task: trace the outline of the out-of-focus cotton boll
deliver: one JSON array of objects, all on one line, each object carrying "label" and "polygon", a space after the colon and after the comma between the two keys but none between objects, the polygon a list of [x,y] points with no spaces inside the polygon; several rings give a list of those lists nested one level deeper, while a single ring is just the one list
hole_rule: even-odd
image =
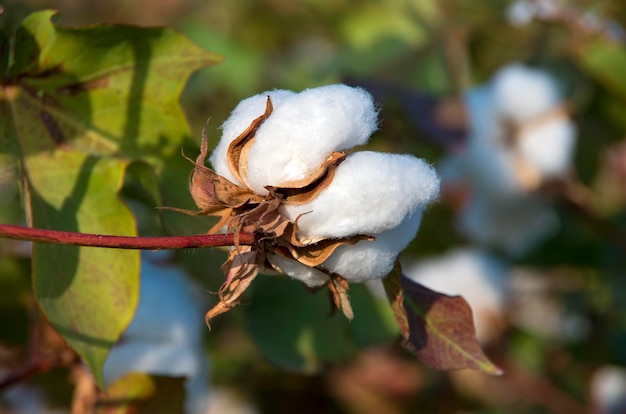
[{"label": "out-of-focus cotton boll", "polygon": [[563,118],[558,118],[541,124],[522,133],[519,142],[519,150],[524,159],[537,171],[544,177],[548,178],[563,175],[569,168],[573,154],[576,136],[576,129],[573,123],[569,119]]},{"label": "out-of-focus cotton boll", "polygon": [[532,248],[555,232],[559,227],[558,217],[554,211],[541,200],[530,196],[493,199],[477,195],[470,199],[469,203],[459,213],[459,227],[461,232],[474,241],[502,249],[512,256],[518,257],[526,253]]},{"label": "out-of-focus cotton boll", "polygon": [[278,255],[271,255],[267,257],[273,265],[278,268],[281,272],[290,277],[301,281],[310,287],[318,287],[324,285],[329,280],[329,276],[325,273],[317,269],[310,267],[290,258]]},{"label": "out-of-focus cotton boll", "polygon": [[284,213],[292,222],[298,218],[299,238],[304,239],[339,238],[360,234],[374,235],[397,226],[416,210],[427,205],[437,197],[439,189],[439,180],[434,170],[425,162],[413,156],[362,151],[350,155],[338,168],[332,183],[311,202],[303,205],[287,205],[282,208]]},{"label": "out-of-focus cotton boll", "polygon": [[494,105],[498,116],[509,119],[517,123],[524,123],[540,116],[555,107],[559,101],[559,92],[554,79],[545,72],[520,65],[510,65],[500,70],[495,76],[492,81],[494,97]]},{"label": "out-of-focus cotton boll", "polygon": [[523,26],[529,24],[535,17],[537,12],[536,7],[533,1],[525,0],[518,0],[511,3],[510,4],[506,11],[506,15],[508,20],[511,25],[516,26]]},{"label": "out-of-focus cotton boll", "polygon": [[470,132],[466,148],[451,158],[458,158],[459,167],[456,171],[458,177],[448,177],[452,180],[462,180],[471,184],[475,189],[483,194],[492,195],[503,195],[508,196],[519,192],[520,187],[511,160],[510,154],[506,151],[503,136],[504,132],[501,124],[494,115],[495,111],[493,96],[493,87],[485,86],[468,92],[465,98],[470,120]]},{"label": "out-of-focus cotton boll", "polygon": [[626,367],[611,365],[600,367],[593,375],[590,382],[590,392],[594,408],[594,412],[600,414],[622,414],[626,412]]},{"label": "out-of-focus cotton boll", "polygon": [[222,126],[223,134],[217,146],[211,155],[210,160],[214,170],[218,174],[237,184],[242,185],[234,176],[229,168],[227,157],[227,150],[232,141],[248,128],[252,121],[265,113],[267,97],[270,96],[275,107],[280,106],[282,102],[295,94],[295,92],[286,90],[272,90],[256,95],[243,100],[236,106],[229,117]]},{"label": "out-of-focus cotton boll", "polygon": [[139,303],[133,320],[116,345],[111,350],[103,368],[103,376],[107,386],[131,372],[138,372],[156,375],[175,376],[183,376],[187,378],[185,385],[186,393],[185,410],[187,414],[203,413],[208,402],[208,362],[202,346],[202,334],[204,330],[203,312],[201,304],[195,293],[195,287],[179,269],[165,265],[156,265],[146,258],[150,255],[147,253],[142,256],[142,265]]},{"label": "out-of-focus cotton boll", "polygon": [[449,295],[462,295],[472,308],[478,340],[484,344],[497,339],[503,326],[505,307],[505,302],[507,295],[507,280],[508,268],[505,263],[479,249],[459,249],[448,253],[440,257],[424,260],[405,267],[405,275],[411,279],[435,291]]},{"label": "out-of-focus cotton boll", "polygon": [[251,188],[258,194],[267,194],[266,185],[277,185],[306,178],[316,172],[330,153],[364,144],[377,127],[377,114],[371,95],[362,89],[339,84],[305,90],[290,97],[282,103],[276,103],[273,114],[258,128],[254,144],[249,152],[247,181]]},{"label": "out-of-focus cotton boll", "polygon": [[404,221],[394,228],[375,235],[376,239],[372,241],[361,241],[354,245],[343,245],[338,247],[326,261],[320,266],[329,271],[340,275],[350,282],[362,282],[386,276],[392,269],[399,253],[404,250],[415,236],[420,226],[422,215],[424,209],[420,208],[414,212]]}]

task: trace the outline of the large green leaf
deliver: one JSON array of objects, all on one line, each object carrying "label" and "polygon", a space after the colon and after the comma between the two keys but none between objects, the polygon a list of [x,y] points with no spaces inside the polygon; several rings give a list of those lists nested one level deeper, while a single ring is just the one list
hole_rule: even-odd
[{"label": "large green leaf", "polygon": [[[42,11],[29,16],[17,31],[9,67],[0,84],[0,152],[18,159],[24,181],[25,205],[31,226],[85,232],[125,235],[136,235],[135,219],[118,196],[128,167],[138,159],[153,167],[157,178],[170,184],[174,178],[181,178],[177,186],[186,189],[186,173],[171,172],[167,161],[180,158],[181,146],[190,133],[178,100],[185,83],[192,72],[201,67],[217,63],[219,57],[196,46],[181,34],[169,29],[103,25],[83,28],[62,27],[53,22],[54,11]],[[139,252],[62,246],[36,245],[33,250],[33,284],[40,306],[52,323],[86,361],[101,385],[101,368],[109,350],[132,319],[138,298]],[[177,205],[167,192],[163,192],[163,203]]]},{"label": "large green leaf", "polygon": [[397,332],[389,322],[389,309],[376,305],[376,301],[363,284],[351,285],[349,293],[354,312],[354,318],[351,323],[339,311],[330,316],[332,306],[327,289],[321,289],[315,292],[310,291],[299,281],[260,275],[252,286],[253,293],[249,305],[242,308],[245,312],[249,332],[262,353],[275,365],[283,369],[308,373],[315,372],[328,363],[345,361],[359,349],[393,340]]}]

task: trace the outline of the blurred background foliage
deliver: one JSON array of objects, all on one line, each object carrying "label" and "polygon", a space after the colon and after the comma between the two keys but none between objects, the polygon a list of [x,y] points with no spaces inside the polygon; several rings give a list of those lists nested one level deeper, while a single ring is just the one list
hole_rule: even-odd
[{"label": "blurred background foliage", "polygon": [[[390,312],[377,297],[358,285],[352,290],[356,319],[350,324],[339,314],[329,318],[330,304],[324,292],[308,293],[299,283],[262,276],[254,285],[246,304],[217,319],[205,338],[215,395],[229,395],[231,408],[214,412],[387,413],[420,412],[530,413],[583,412],[594,404],[601,411],[593,386],[595,375],[605,366],[626,366],[626,143],[626,46],[622,28],[626,27],[626,11],[621,0],[593,1],[589,0],[551,1],[569,12],[516,25],[508,17],[513,3],[501,0],[368,0],[364,1],[278,0],[201,1],[194,0],[4,0],[0,28],[10,34],[30,12],[50,7],[61,12],[61,24],[121,23],[146,26],[165,25],[179,29],[199,45],[226,58],[222,64],[195,73],[181,98],[193,132],[183,149],[189,157],[197,155],[200,133],[208,117],[210,146],[220,138],[219,127],[240,99],[274,88],[298,90],[338,82],[349,82],[382,89],[381,127],[368,147],[393,152],[411,152],[436,164],[462,135],[451,125],[438,125],[440,135],[427,133],[432,105],[488,80],[497,69],[511,62],[523,62],[549,71],[559,80],[579,131],[575,159],[575,176],[593,192],[593,203],[581,209],[558,197],[554,202],[561,221],[560,231],[525,255],[512,258],[494,248],[500,258],[534,275],[542,286],[526,305],[517,297],[516,309],[541,303],[561,315],[574,315],[575,335],[563,325],[545,332],[509,322],[500,337],[486,347],[487,354],[508,373],[499,379],[468,372],[446,374],[425,369],[393,343],[396,333]],[[0,239],[0,366],[6,372],[23,367],[29,360],[29,348],[38,318],[30,291],[28,246]],[[471,245],[454,227],[455,206],[443,200],[426,213],[420,232],[403,257],[407,262],[440,254],[456,247]],[[210,292],[217,292],[223,279],[219,267],[226,255],[216,250],[178,251],[173,259]],[[67,369],[58,368],[29,380],[54,408],[68,408],[73,385]],[[164,234],[158,215],[131,176],[123,193],[135,213],[143,234]],[[4,223],[20,223],[19,189],[14,177],[0,173],[0,220]],[[212,225],[203,219],[184,220],[170,231],[180,234],[201,232]],[[412,92],[431,106],[411,106],[392,91]],[[40,333],[41,346],[53,353],[58,345]],[[192,208],[190,196],[175,207]],[[10,412],[8,398],[4,407],[0,401],[0,413]],[[516,320],[515,309],[508,309],[507,319]],[[540,320],[554,317],[540,312],[533,317]]]}]

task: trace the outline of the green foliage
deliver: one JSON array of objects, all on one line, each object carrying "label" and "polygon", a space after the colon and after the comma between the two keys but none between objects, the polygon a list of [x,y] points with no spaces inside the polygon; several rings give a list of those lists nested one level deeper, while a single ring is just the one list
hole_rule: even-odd
[{"label": "green foliage", "polygon": [[257,278],[252,286],[253,298],[249,305],[244,307],[247,329],[263,354],[276,366],[291,371],[310,373],[316,372],[329,363],[346,361],[359,349],[382,344],[394,339],[397,333],[397,329],[389,308],[385,303],[381,304],[362,284],[352,285],[349,292],[354,313],[354,319],[350,322],[339,312],[329,315],[333,308],[327,291],[323,289],[314,293],[306,289],[301,282],[282,278],[278,281],[275,277],[264,276]]},{"label": "green foliage", "polygon": [[[4,128],[0,144],[0,150],[19,159],[29,224],[35,227],[104,234],[136,235],[136,220],[118,195],[124,182],[127,169],[138,161],[143,161],[152,167],[160,181],[167,183],[173,176],[185,182],[185,175],[165,169],[168,159],[180,156],[181,145],[189,135],[187,123],[178,102],[185,80],[198,68],[220,62],[219,57],[196,46],[179,33],[169,29],[144,29],[127,26],[96,26],[85,28],[64,27],[53,22],[55,11],[43,11],[31,15],[17,31],[11,55],[3,54],[3,62],[10,61],[0,92],[0,122]],[[52,324],[85,360],[102,386],[101,368],[109,350],[132,319],[138,298],[139,253],[131,251],[36,245],[33,250],[33,283],[38,302]],[[179,191],[163,191],[164,202],[173,202]]]}]

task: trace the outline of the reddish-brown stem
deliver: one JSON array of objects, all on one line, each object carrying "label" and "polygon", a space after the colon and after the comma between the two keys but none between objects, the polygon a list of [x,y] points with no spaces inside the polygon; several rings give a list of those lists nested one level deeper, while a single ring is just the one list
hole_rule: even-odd
[{"label": "reddish-brown stem", "polygon": [[252,245],[258,240],[258,236],[250,233],[201,235],[145,237],[102,235],[33,228],[19,226],[0,224],[0,238],[5,238],[46,243],[82,246],[127,249],[152,250],[157,249],[176,249],[212,247],[240,245]]},{"label": "reddish-brown stem", "polygon": [[0,381],[0,392],[2,392],[17,384],[21,383],[33,376],[40,373],[46,372],[59,365],[59,362],[53,359],[45,358],[40,358],[29,363],[24,367],[8,375]]}]

